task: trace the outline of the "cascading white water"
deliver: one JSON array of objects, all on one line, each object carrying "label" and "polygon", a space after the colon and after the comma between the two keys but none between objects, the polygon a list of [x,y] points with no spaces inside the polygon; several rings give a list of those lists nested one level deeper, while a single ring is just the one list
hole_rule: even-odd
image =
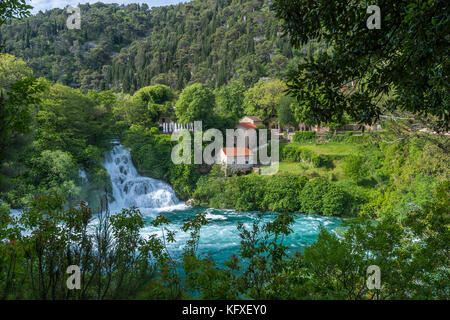
[{"label": "cascading white water", "polygon": [[162,181],[146,177],[140,176],[134,166],[131,160],[130,152],[121,145],[116,145],[109,154],[106,155],[104,166],[111,178],[113,194],[115,201],[110,204],[110,209],[115,210],[132,207],[157,209],[176,205],[181,203],[170,186]]},{"label": "cascading white water", "polygon": [[[206,213],[206,218],[211,222],[202,228],[201,233],[200,250],[211,255],[219,264],[223,264],[234,254],[239,250],[241,240],[236,228],[239,221],[247,228],[251,228],[252,224],[257,218],[256,213],[238,212],[234,210],[220,210],[198,207],[190,207],[179,201],[171,187],[164,182],[154,179],[140,176],[132,163],[129,151],[120,145],[118,141],[112,141],[116,144],[110,153],[106,155],[104,165],[111,178],[113,193],[115,201],[109,204],[112,213],[117,213],[123,208],[136,206],[145,217],[154,218],[163,211],[170,220],[170,230],[179,231],[185,223],[186,219],[199,212]],[[286,241],[286,245],[294,251],[301,250],[315,242],[320,230],[319,226],[323,225],[328,231],[335,230],[340,226],[340,219],[332,217],[324,217],[305,215],[301,215],[295,218],[295,222],[292,228],[294,232]],[[182,254],[186,241],[190,239],[190,232],[177,232],[175,236],[176,242],[167,245],[174,257],[178,257]],[[154,235],[161,236],[162,232],[160,228],[152,226],[147,220],[145,227],[140,230],[143,237]],[[263,222],[267,223],[275,219],[276,213],[266,213]]]},{"label": "cascading white water", "polygon": [[[129,151],[120,145],[118,141],[112,141],[116,144],[110,153],[106,155],[104,165],[111,178],[114,200],[109,206],[111,213],[116,213],[127,207],[137,206],[145,218],[153,218],[162,213],[170,219],[169,229],[176,231],[175,238],[176,242],[167,244],[174,257],[178,257],[184,252],[185,244],[191,237],[190,232],[179,232],[187,219],[200,212],[205,214],[210,223],[202,227],[199,250],[203,253],[210,254],[215,261],[222,265],[234,254],[239,251],[241,244],[241,238],[236,229],[238,223],[242,223],[244,227],[251,228],[253,223],[259,219],[255,212],[240,212],[233,210],[223,210],[208,208],[187,206],[177,198],[171,187],[167,184],[158,180],[140,176],[132,163]],[[341,227],[341,222],[339,218],[307,215],[298,215],[292,227],[293,234],[286,238],[286,244],[294,253],[297,249],[301,251],[315,242],[322,226],[338,235],[337,229]],[[145,226],[140,231],[142,236],[146,238],[155,235],[161,237],[162,233],[161,228],[151,225],[151,219],[145,219]],[[278,213],[264,213],[263,222],[267,223],[273,221]],[[13,216],[20,217],[22,210],[10,210]],[[23,236],[28,235],[32,232],[28,229],[22,231]],[[99,219],[92,219],[92,227],[99,223]],[[84,177],[84,173],[80,173],[80,177]]]}]

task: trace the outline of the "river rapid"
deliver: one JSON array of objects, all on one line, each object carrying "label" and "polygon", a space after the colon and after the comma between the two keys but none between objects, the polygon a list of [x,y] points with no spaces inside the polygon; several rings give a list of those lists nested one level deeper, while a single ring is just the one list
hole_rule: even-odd
[{"label": "river rapid", "polygon": [[[146,237],[152,234],[162,235],[161,229],[151,226],[150,222],[160,214],[165,216],[171,220],[168,228],[176,231],[176,244],[169,244],[169,249],[176,255],[181,253],[190,233],[180,231],[185,219],[199,212],[207,212],[206,218],[210,221],[207,225],[202,227],[199,248],[200,253],[211,255],[217,262],[222,263],[239,250],[240,244],[240,239],[237,228],[239,221],[249,228],[258,217],[256,212],[240,212],[233,210],[220,210],[209,208],[187,206],[176,197],[175,193],[167,183],[156,179],[140,176],[132,163],[129,150],[119,144],[114,146],[110,153],[106,155],[104,165],[111,178],[114,201],[109,205],[111,213],[120,212],[122,208],[137,207],[143,215],[146,225],[141,231],[142,235]],[[285,244],[289,247],[291,252],[302,251],[316,241],[321,226],[330,231],[337,232],[342,222],[340,218],[298,214],[292,227],[293,233],[287,237]],[[277,213],[264,213],[263,222],[273,221]]]}]

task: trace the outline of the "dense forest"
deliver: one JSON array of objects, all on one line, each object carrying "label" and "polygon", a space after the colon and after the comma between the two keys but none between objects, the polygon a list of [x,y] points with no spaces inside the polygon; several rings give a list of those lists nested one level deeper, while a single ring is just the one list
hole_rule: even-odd
[{"label": "dense forest", "polygon": [[[296,0],[195,0],[185,4],[150,9],[145,5],[81,4],[82,30],[66,29],[67,12],[60,8],[30,16],[24,0],[0,1],[1,50],[0,57],[0,299],[339,299],[450,299],[449,245],[450,241],[450,147],[448,133],[448,84],[445,73],[449,64],[445,49],[450,21],[440,0],[415,5],[417,1],[379,0],[394,12],[386,17],[382,31],[370,34],[359,19],[365,0],[349,7],[343,2]],[[185,123],[201,120],[206,128],[232,129],[243,115],[258,115],[264,123],[258,128],[268,128],[273,120],[282,127],[306,124],[330,127],[328,134],[300,130],[280,144],[279,171],[273,175],[246,174],[227,176],[219,165],[173,164],[170,153],[177,142],[161,132],[159,121],[164,116]],[[112,181],[104,165],[105,154],[113,149],[113,138],[128,148],[139,175],[167,181],[181,200],[191,200],[199,211],[183,221],[181,229],[172,230],[171,213],[146,216],[135,206],[110,215],[107,204],[113,202]],[[231,210],[252,215],[252,223],[235,225],[241,247],[222,265],[201,250],[199,231],[216,222],[206,219],[205,207]],[[317,241],[293,254],[284,240],[293,233],[294,220],[299,216],[318,215],[342,217],[342,228],[331,233],[320,225],[316,229]],[[336,132],[338,127],[350,121],[365,124],[381,123],[383,129],[377,132]],[[83,267],[80,291],[67,288],[65,269],[73,264]],[[374,265],[382,269],[382,286],[367,286],[367,267]],[[188,235],[176,258],[169,248],[180,230]],[[140,231],[149,226],[162,230],[145,238]],[[265,214],[273,214],[273,220],[264,221]]]},{"label": "dense forest", "polygon": [[247,86],[254,84],[262,77],[283,77],[294,67],[297,60],[316,46],[309,46],[303,51],[293,50],[287,37],[282,37],[281,28],[266,0],[212,0],[202,1],[197,0],[182,4],[149,9],[146,4],[119,5],[98,3],[81,5],[82,30],[69,30],[66,26],[68,13],[61,9],[54,9],[20,20],[11,21],[2,26],[0,39],[5,52],[23,58],[35,72],[35,76],[42,76],[52,81],[84,89],[116,89],[130,94],[144,86],[158,83],[167,85],[179,91],[189,84],[202,83],[210,87],[218,87],[233,79],[242,81]]}]

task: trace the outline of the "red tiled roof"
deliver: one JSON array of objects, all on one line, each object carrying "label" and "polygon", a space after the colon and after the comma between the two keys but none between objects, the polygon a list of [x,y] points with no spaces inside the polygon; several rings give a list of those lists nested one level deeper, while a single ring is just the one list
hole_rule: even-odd
[{"label": "red tiled roof", "polygon": [[244,116],[243,120],[245,117],[249,118],[254,121],[262,121],[259,117],[255,116]]},{"label": "red tiled roof", "polygon": [[222,150],[226,156],[236,157],[239,156],[253,156],[253,153],[246,147],[237,147],[235,148],[222,148]]},{"label": "red tiled roof", "polygon": [[257,128],[256,125],[252,124],[253,123],[242,122],[238,124],[240,125],[238,126],[241,126],[247,129],[255,129]]}]

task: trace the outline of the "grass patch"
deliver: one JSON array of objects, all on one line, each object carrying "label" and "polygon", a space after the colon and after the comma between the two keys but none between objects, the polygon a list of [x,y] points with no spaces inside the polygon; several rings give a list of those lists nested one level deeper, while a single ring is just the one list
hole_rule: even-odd
[{"label": "grass patch", "polygon": [[321,144],[313,143],[302,143],[294,142],[293,145],[299,146],[310,150],[317,154],[327,155],[346,156],[354,153],[357,151],[358,145],[354,144],[351,144],[343,142],[342,143],[338,142],[330,142]]},{"label": "grass patch", "polygon": [[320,176],[332,180],[339,180],[344,178],[343,170],[342,168],[343,160],[333,161],[336,167],[332,169],[322,168],[316,168],[311,164],[307,163],[303,163],[284,161],[280,162],[279,166],[279,170],[277,174],[284,174],[305,175],[311,177],[316,177]]},{"label": "grass patch", "polygon": [[[281,161],[278,174],[288,173],[297,175],[318,176],[334,180],[340,180],[344,178],[343,167],[346,156],[357,153],[358,145],[344,142],[331,142],[319,144],[314,142],[294,142],[290,144],[312,151],[317,155],[335,156],[333,162],[334,168],[331,169],[323,167],[319,168],[315,168],[311,163],[301,162]],[[280,146],[281,147],[290,143],[281,143]]]}]

